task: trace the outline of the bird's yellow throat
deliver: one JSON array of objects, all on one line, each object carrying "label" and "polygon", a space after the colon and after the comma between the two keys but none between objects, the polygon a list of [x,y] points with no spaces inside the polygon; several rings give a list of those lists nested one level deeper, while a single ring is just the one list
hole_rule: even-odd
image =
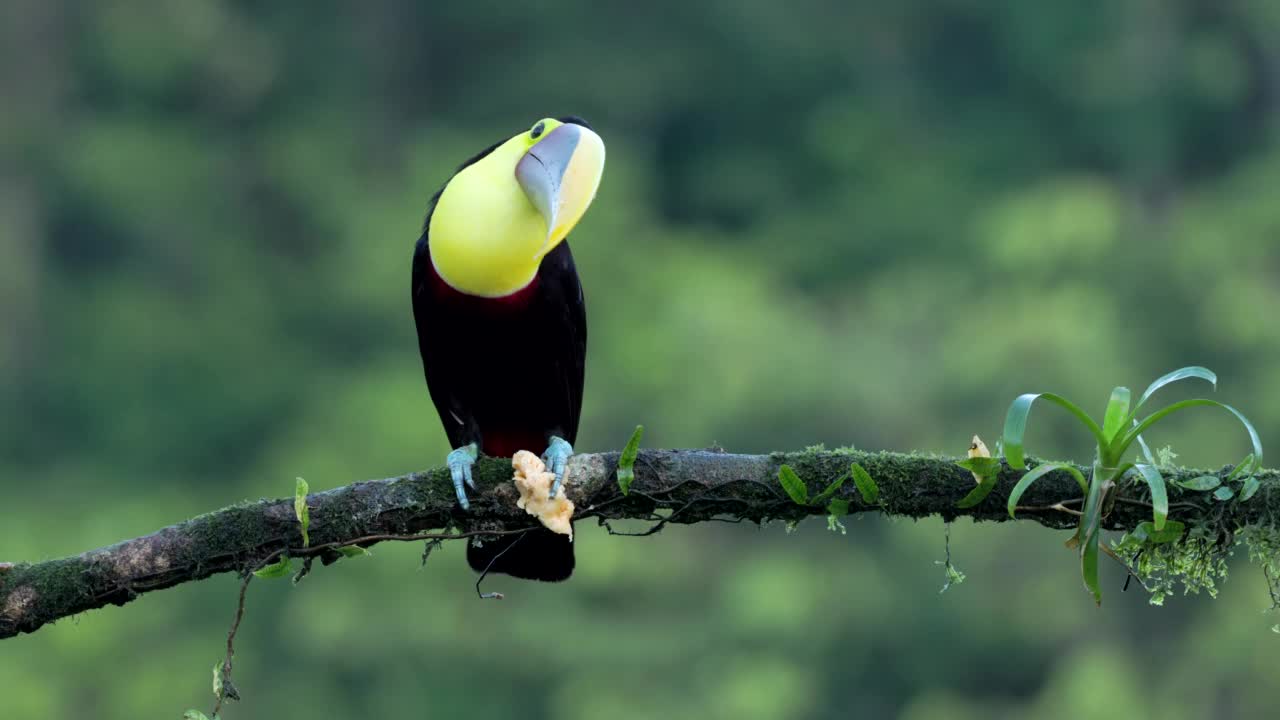
[{"label": "bird's yellow throat", "polygon": [[519,291],[532,281],[544,256],[558,245],[583,216],[595,196],[603,171],[605,153],[602,139],[587,127],[546,119],[501,144],[488,155],[458,172],[447,184],[436,204],[428,229],[431,260],[437,273],[452,287],[464,293],[485,297],[500,297]]}]

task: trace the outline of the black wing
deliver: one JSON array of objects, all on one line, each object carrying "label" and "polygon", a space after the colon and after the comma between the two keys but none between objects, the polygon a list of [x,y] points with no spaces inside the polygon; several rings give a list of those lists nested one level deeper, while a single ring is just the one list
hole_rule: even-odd
[{"label": "black wing", "polygon": [[416,245],[412,268],[412,304],[424,374],[430,394],[452,447],[457,448],[480,440],[479,428],[474,415],[459,391],[463,389],[444,354],[449,351],[445,338],[451,331],[452,324],[445,314],[445,309],[438,306],[428,285],[435,278],[430,263],[428,238],[425,231]]},{"label": "black wing", "polygon": [[584,295],[571,250],[566,240],[545,257],[539,271],[539,301],[544,319],[540,326],[550,328],[552,336],[545,339],[552,351],[555,366],[549,376],[556,378],[561,385],[553,411],[556,418],[562,418],[558,434],[572,444],[576,442],[584,387],[587,338],[587,325]]}]

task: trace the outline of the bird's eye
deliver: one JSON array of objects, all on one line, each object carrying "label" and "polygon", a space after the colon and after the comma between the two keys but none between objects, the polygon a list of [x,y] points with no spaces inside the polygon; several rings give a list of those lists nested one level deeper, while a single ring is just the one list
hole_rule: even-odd
[{"label": "bird's eye", "polygon": [[532,139],[536,139],[540,137],[543,133],[545,129],[545,122],[539,122],[531,129],[530,136]]}]

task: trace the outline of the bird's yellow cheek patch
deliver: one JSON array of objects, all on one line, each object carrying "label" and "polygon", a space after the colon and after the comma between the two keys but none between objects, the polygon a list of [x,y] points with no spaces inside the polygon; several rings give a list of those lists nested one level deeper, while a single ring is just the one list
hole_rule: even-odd
[{"label": "bird's yellow cheek patch", "polygon": [[451,287],[468,294],[484,297],[500,297],[520,290],[532,280],[539,267],[538,249],[545,243],[545,223],[513,179],[512,170],[529,145],[522,135],[512,138],[483,159],[457,173],[445,187],[432,215],[429,228],[431,260],[437,272]]},{"label": "bird's yellow cheek patch", "polygon": [[572,540],[572,526],[571,521],[575,506],[566,496],[563,484],[554,498],[548,498],[551,486],[555,479],[555,474],[546,470],[545,464],[538,456],[528,451],[521,450],[512,457],[512,464],[515,471],[513,480],[520,495],[517,506],[537,518],[546,527],[556,533],[566,535]]}]

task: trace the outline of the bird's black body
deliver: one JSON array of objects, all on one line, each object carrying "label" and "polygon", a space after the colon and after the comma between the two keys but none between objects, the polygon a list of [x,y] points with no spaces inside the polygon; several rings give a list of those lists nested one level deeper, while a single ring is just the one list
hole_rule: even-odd
[{"label": "bird's black body", "polygon": [[[413,309],[426,382],[453,449],[475,442],[485,455],[507,457],[522,449],[541,455],[553,435],[575,443],[582,400],[587,333],[584,298],[568,242],[559,243],[542,261],[534,280],[526,287],[505,297],[489,298],[465,294],[446,284],[433,267],[429,250],[430,218],[439,197],[436,193],[414,253],[412,278]],[[567,579],[574,567],[573,547],[568,537],[540,528],[521,535],[468,546],[468,562],[476,570],[504,573],[523,578],[553,581]],[[492,148],[469,160],[463,167],[482,159]]]},{"label": "bird's black body", "polygon": [[502,299],[468,296],[446,285],[432,267],[428,253],[429,237],[424,233],[415,251],[413,279],[414,312],[427,385],[453,448],[476,442],[486,455],[509,456],[520,450],[542,453],[553,435],[575,442],[582,397],[586,338],[585,304],[569,245],[562,243],[548,254],[530,286]]}]

